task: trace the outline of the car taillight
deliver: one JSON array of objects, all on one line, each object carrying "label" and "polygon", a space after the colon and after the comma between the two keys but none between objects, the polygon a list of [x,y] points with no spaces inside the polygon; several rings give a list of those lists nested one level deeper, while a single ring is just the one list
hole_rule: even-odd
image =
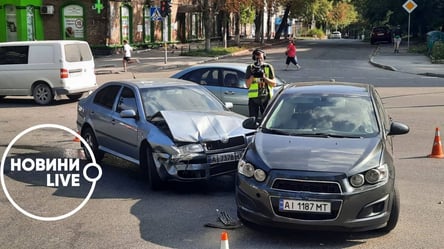
[{"label": "car taillight", "polygon": [[68,70],[66,69],[60,69],[60,78],[65,79],[63,78],[68,78],[69,76]]}]

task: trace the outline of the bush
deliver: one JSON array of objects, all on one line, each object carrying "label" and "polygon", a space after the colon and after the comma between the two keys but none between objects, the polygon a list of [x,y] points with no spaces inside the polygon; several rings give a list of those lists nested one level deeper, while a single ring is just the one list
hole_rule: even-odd
[{"label": "bush", "polygon": [[221,47],[212,47],[210,51],[206,51],[205,49],[197,49],[185,51],[182,52],[181,55],[188,56],[198,56],[215,57],[229,54],[233,53],[247,49],[247,48],[240,47],[242,48],[236,47],[229,47],[225,48]]},{"label": "bush", "polygon": [[321,29],[311,29],[309,30],[308,30],[306,35],[312,37],[321,38],[325,38],[326,35],[325,34]]},{"label": "bush", "polygon": [[431,54],[432,61],[440,60],[444,60],[444,42],[442,41],[435,41],[432,49]]}]

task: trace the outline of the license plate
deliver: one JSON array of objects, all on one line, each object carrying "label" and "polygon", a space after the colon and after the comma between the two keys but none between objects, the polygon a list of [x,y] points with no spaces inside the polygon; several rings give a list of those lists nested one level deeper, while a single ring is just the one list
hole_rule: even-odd
[{"label": "license plate", "polygon": [[237,161],[240,159],[242,151],[236,151],[236,152],[232,152],[217,154],[208,155],[207,158],[208,163],[213,164],[228,162]]},{"label": "license plate", "polygon": [[327,202],[315,201],[308,201],[294,200],[280,199],[279,206],[279,210],[282,211],[293,211],[304,212],[325,213],[331,213],[331,203]]}]

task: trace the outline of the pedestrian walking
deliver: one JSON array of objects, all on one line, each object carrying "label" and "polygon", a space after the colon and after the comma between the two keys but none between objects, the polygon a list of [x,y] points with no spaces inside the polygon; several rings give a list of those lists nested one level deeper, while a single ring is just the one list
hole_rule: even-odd
[{"label": "pedestrian walking", "polygon": [[260,49],[255,49],[252,54],[252,58],[255,62],[247,67],[246,72],[246,85],[248,89],[248,98],[249,116],[252,117],[259,118],[259,112],[262,116],[268,103],[271,98],[273,93],[273,89],[276,85],[275,74],[273,66],[270,64],[265,62],[266,56],[264,51]]},{"label": "pedestrian walking", "polygon": [[133,48],[129,45],[127,40],[123,40],[123,68],[124,72],[127,72],[127,65],[135,62],[139,63],[139,60],[137,59],[133,60],[131,57],[131,54],[133,50]]},{"label": "pedestrian walking", "polygon": [[394,53],[399,53],[399,48],[402,38],[402,32],[399,24],[393,32],[394,38],[393,37],[394,45]]},{"label": "pedestrian walking", "polygon": [[286,66],[285,70],[289,70],[288,69],[290,63],[294,64],[297,68],[298,71],[301,67],[298,62],[296,51],[296,47],[295,43],[293,39],[289,39],[289,43],[287,46],[286,53],[285,51],[286,57]]}]

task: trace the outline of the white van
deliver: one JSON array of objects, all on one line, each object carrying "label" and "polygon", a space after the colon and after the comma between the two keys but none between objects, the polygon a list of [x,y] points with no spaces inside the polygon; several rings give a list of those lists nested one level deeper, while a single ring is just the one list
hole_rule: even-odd
[{"label": "white van", "polygon": [[52,40],[46,41],[29,41],[7,42],[0,43],[0,100],[6,96],[33,96],[35,103],[42,105],[48,105],[57,97],[61,95],[66,95],[70,99],[75,100],[81,98],[83,93],[91,91],[97,88],[94,60],[89,44],[84,41],[72,41],[64,40],[62,41]]}]

